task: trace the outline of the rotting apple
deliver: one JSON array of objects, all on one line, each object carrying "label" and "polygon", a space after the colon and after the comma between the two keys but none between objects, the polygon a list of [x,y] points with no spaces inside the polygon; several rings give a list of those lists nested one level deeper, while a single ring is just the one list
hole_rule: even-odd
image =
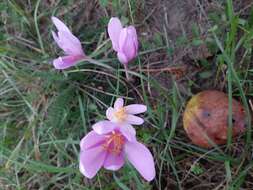
[{"label": "rotting apple", "polygon": [[[214,144],[220,145],[226,143],[228,134],[228,114],[229,116],[228,106],[229,104],[228,97],[225,93],[214,90],[207,90],[199,93],[193,96],[187,104],[183,117],[183,122],[184,128],[187,134],[194,144],[202,147],[207,148],[213,147]],[[232,102],[232,123],[233,121],[232,135],[233,137],[245,131],[245,120],[246,116],[244,108],[241,103],[233,99]]]}]

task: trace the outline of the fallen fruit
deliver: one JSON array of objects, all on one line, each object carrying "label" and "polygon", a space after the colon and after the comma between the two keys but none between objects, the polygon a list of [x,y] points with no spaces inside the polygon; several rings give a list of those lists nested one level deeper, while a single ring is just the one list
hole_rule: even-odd
[{"label": "fallen fruit", "polygon": [[[228,124],[228,97],[225,93],[213,90],[208,90],[199,93],[192,97],[187,104],[183,117],[183,122],[184,128],[187,134],[194,144],[203,147],[207,148],[211,147],[215,144],[225,144],[227,140]],[[241,103],[233,99],[232,104],[232,123],[233,121],[232,135],[233,137],[245,131],[245,118],[246,116],[245,111]]]}]

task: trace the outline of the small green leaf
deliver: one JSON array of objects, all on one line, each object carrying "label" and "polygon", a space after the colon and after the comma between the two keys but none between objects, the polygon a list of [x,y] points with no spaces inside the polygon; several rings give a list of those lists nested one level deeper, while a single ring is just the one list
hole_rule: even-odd
[{"label": "small green leaf", "polygon": [[192,165],[190,171],[196,175],[200,175],[200,174],[204,173],[204,169],[197,163],[197,164]]}]

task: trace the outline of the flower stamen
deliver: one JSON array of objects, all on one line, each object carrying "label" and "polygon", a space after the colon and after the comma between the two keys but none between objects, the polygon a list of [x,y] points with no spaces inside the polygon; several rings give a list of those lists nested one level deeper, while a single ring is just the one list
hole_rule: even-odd
[{"label": "flower stamen", "polygon": [[116,122],[120,122],[124,121],[127,115],[126,111],[124,107],[121,108],[117,111],[114,113],[114,119]]},{"label": "flower stamen", "polygon": [[110,135],[109,134],[104,144],[102,145],[104,149],[111,153],[115,154],[116,155],[117,155],[122,152],[123,147],[125,140],[122,134],[118,133],[113,131]]}]

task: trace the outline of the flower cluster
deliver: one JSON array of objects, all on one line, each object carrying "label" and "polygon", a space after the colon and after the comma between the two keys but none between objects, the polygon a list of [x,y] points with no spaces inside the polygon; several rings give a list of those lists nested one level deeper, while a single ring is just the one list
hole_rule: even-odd
[{"label": "flower cluster", "polygon": [[81,150],[79,167],[82,174],[87,177],[90,178],[94,177],[98,171],[102,166],[106,169],[115,171],[121,168],[124,165],[126,158],[137,170],[147,181],[151,181],[155,176],[155,170],[154,161],[152,155],[148,149],[142,144],[137,141],[136,136],[136,132],[132,125],[132,124],[139,125],[144,122],[142,118],[135,116],[135,114],[143,113],[147,109],[145,105],[135,104],[124,106],[124,102],[122,98],[118,98],[114,104],[113,108],[111,107],[107,109],[106,114],[108,120],[101,121],[97,123],[92,126],[93,130],[90,132],[81,140],[80,145]]},{"label": "flower cluster", "polygon": [[[124,66],[127,74],[127,67],[128,63],[136,57],[138,52],[138,44],[137,35],[135,27],[130,26],[123,28],[123,27],[119,19],[115,17],[110,19],[108,26],[108,33],[111,40],[113,49],[117,52],[117,56],[119,60]],[[81,42],[78,38],[73,35],[66,25],[57,18],[52,16],[52,21],[56,27],[59,33],[52,32],[53,37],[55,41],[58,45],[64,52],[65,56],[57,58],[53,62],[54,67],[61,70],[66,69],[74,65],[83,59],[87,58],[82,48]]]},{"label": "flower cluster", "polygon": [[[80,158],[79,167],[82,174],[88,178],[93,178],[102,166],[106,169],[115,171],[121,168],[127,159],[147,181],[153,180],[155,176],[155,169],[153,156],[145,146],[137,141],[136,136],[136,132],[132,125],[141,125],[145,121],[134,114],[144,113],[147,109],[146,105],[136,104],[125,106],[122,98],[118,98],[114,104],[114,107],[109,107],[106,112],[107,120],[98,122],[92,126],[93,130],[86,135],[80,142]],[[117,56],[119,60],[124,66],[127,74],[127,64],[136,57],[138,52],[138,43],[136,30],[132,25],[124,28],[118,18],[111,18],[108,25],[108,33],[111,40],[113,49],[117,52]],[[80,61],[88,58],[83,51],[81,43],[78,38],[74,36],[65,24],[55,17],[51,18],[58,31],[57,33],[52,32],[53,38],[60,48],[64,51],[65,55],[58,58],[53,61],[53,64],[56,69],[66,69],[74,65]]]}]

